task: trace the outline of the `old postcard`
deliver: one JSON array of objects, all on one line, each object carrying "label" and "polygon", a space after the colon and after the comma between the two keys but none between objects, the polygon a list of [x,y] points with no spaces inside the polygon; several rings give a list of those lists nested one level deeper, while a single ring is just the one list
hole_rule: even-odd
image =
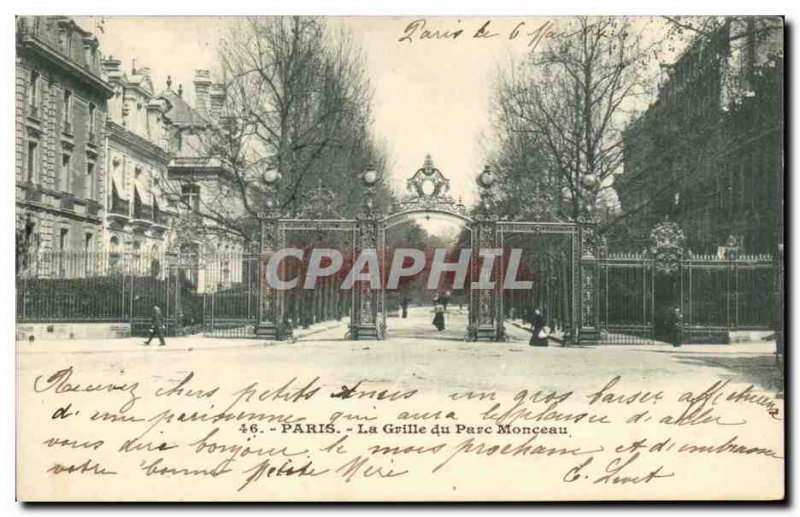
[{"label": "old postcard", "polygon": [[784,20],[767,16],[539,17],[174,17],[20,16],[16,17],[15,117],[17,441],[17,499],[25,501],[533,501],[782,500],[785,494],[784,375]]}]

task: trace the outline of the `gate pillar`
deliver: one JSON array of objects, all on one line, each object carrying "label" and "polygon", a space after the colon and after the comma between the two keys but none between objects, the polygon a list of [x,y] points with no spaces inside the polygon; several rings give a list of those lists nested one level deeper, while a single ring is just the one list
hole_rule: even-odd
[{"label": "gate pillar", "polygon": [[258,303],[257,320],[255,326],[255,333],[257,337],[269,340],[283,340],[291,338],[291,330],[286,324],[284,316],[285,309],[284,298],[285,292],[281,290],[272,288],[267,281],[267,266],[270,258],[275,251],[284,246],[284,232],[280,227],[278,220],[272,217],[267,217],[263,214],[259,214],[260,230],[260,245],[258,286]]},{"label": "gate pillar", "polygon": [[[355,281],[352,287],[352,297],[353,303],[348,338],[354,340],[374,340],[383,339],[384,334],[379,305],[382,300],[382,294],[381,289],[372,289],[369,281]],[[363,253],[375,253],[377,258],[379,228],[380,222],[370,214],[359,217],[356,240],[354,248],[354,260]]]},{"label": "gate pillar", "polygon": [[[470,285],[469,296],[469,309],[467,341],[477,341],[482,339],[494,341],[505,341],[502,286],[502,257],[495,257],[492,274],[496,286],[492,289],[473,289]],[[489,166],[485,166],[476,181],[479,188],[480,201],[471,236],[470,280],[477,283],[480,273],[480,250],[502,248],[495,209],[494,174]]]},{"label": "gate pillar", "polygon": [[[501,341],[505,339],[505,333],[502,302],[502,257],[495,257],[492,274],[496,286],[491,289],[473,289],[470,285],[469,294],[468,321],[467,341],[487,340],[492,341]],[[497,221],[491,218],[483,217],[477,217],[471,235],[471,245],[470,278],[471,282],[477,282],[480,274],[481,266],[480,253],[482,249],[490,249],[502,247],[498,241],[499,233],[497,229]]]},{"label": "gate pillar", "polygon": [[574,280],[578,293],[577,300],[573,297],[573,313],[576,321],[574,327],[577,331],[573,339],[580,345],[595,345],[600,344],[601,340],[599,318],[599,302],[600,256],[596,233],[595,222],[591,220],[580,220],[578,228],[579,233],[575,252],[578,263],[578,278]]}]

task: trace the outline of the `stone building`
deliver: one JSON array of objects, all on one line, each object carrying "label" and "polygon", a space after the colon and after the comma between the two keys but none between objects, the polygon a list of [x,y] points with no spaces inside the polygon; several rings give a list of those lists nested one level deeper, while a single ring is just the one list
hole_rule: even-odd
[{"label": "stone building", "polygon": [[160,95],[170,106],[167,116],[170,124],[167,130],[171,157],[168,167],[169,184],[179,213],[176,234],[176,247],[182,255],[189,257],[204,257],[203,264],[195,263],[192,282],[199,291],[225,286],[240,276],[240,265],[231,263],[243,249],[242,240],[226,230],[219,222],[234,220],[244,215],[240,195],[232,181],[229,163],[213,150],[216,144],[214,137],[224,101],[224,93],[219,85],[213,83],[208,70],[196,70],[194,80],[194,107],[186,97],[181,86],[175,91],[170,84]]},{"label": "stone building", "polygon": [[166,114],[173,108],[166,99],[155,94],[148,67],[132,68],[129,74],[122,70],[120,60],[108,59],[102,63],[108,83],[114,88],[114,95],[108,103],[107,140],[107,152],[108,190],[105,199],[107,216],[104,237],[105,248],[114,256],[121,253],[143,256],[162,257],[172,239],[171,229],[177,214],[169,193],[167,168],[170,160],[169,145],[170,121]]},{"label": "stone building", "polygon": [[783,34],[782,19],[752,18],[729,19],[710,35],[698,36],[675,63],[663,67],[657,100],[627,128],[624,138],[624,172],[615,178],[614,186],[620,199],[622,214],[608,230],[609,244],[618,249],[643,249],[652,226],[667,219],[678,223],[685,231],[687,248],[697,253],[719,253],[729,242],[741,246],[749,253],[775,253],[781,237],[783,154]]},{"label": "stone building", "polygon": [[[105,214],[103,202],[106,190],[105,177],[105,120],[108,99],[114,94],[113,88],[101,76],[101,59],[96,38],[67,17],[59,16],[18,17],[16,31],[15,148],[16,210],[18,272],[33,263],[31,258],[50,251],[71,251],[90,252],[100,249]],[[63,263],[52,263],[53,274],[65,274]]]}]

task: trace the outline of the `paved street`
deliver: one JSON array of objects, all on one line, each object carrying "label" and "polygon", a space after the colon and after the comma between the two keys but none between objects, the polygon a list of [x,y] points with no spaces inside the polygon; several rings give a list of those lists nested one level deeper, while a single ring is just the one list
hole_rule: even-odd
[{"label": "paved street", "polygon": [[[434,330],[430,308],[413,307],[408,319],[389,318],[387,341],[344,341],[346,322],[303,330],[295,343],[189,337],[169,339],[166,347],[142,346],[142,339],[18,342],[18,383],[26,416],[17,433],[26,452],[25,472],[44,473],[56,460],[76,465],[86,460],[84,449],[42,449],[41,444],[53,436],[52,420],[59,409],[75,414],[56,435],[83,440],[101,436],[109,442],[91,458],[130,477],[147,497],[172,499],[179,482],[181,498],[268,498],[276,492],[289,499],[346,499],[356,483],[330,476],[313,486],[288,478],[269,478],[237,492],[254,460],[249,456],[235,460],[234,473],[219,481],[209,478],[144,477],[141,466],[154,461],[176,468],[212,468],[219,460],[218,455],[198,454],[188,445],[211,432],[219,444],[302,447],[317,451],[332,443],[328,434],[284,433],[262,421],[257,435],[246,435],[248,427],[236,421],[224,423],[165,421],[144,437],[181,444],[168,452],[117,452],[122,443],[155,425],[163,411],[214,412],[229,405],[245,386],[258,386],[259,396],[238,404],[235,410],[300,415],[314,426],[338,419],[350,455],[312,453],[313,463],[333,468],[374,446],[433,446],[439,440],[454,448],[458,443],[519,444],[535,438],[539,444],[611,451],[596,457],[594,475],[600,475],[601,462],[614,461],[613,448],[641,438],[718,445],[732,439],[747,445],[781,449],[783,401],[776,397],[778,382],[771,342],[728,346],[688,345],[676,350],[669,346],[528,347],[528,332],[509,325],[510,342],[463,342],[466,315],[451,310],[443,332]],[[369,456],[370,465],[412,470],[414,475],[394,481],[361,478],[369,498],[410,493],[412,498],[445,499],[452,497],[488,499],[499,494],[518,499],[546,498],[556,490],[576,498],[598,499],[607,493],[608,485],[564,485],[561,478],[576,465],[571,457],[494,457],[463,453],[438,474],[431,470],[453,452],[444,454]],[[564,424],[570,436],[556,437],[415,434],[413,428],[396,434],[385,430],[384,425],[429,425],[447,423],[444,411],[453,411],[460,426],[477,426],[492,423],[479,415],[500,403],[492,418],[509,411],[522,392],[522,411],[544,411],[548,403],[532,403],[531,398],[551,391],[576,395],[554,411],[608,413],[609,423],[594,424],[588,421]],[[681,476],[636,487],[638,497],[664,498],[663,493],[676,494],[690,476],[719,480],[713,487],[729,487],[735,478],[719,478],[719,472],[738,472],[750,465],[761,474],[738,489],[737,497],[774,493],[783,478],[779,459],[733,455],[709,458],[647,455],[637,465],[654,469],[662,462]],[[627,425],[624,420],[647,408],[658,418],[679,415],[687,406],[676,401],[687,390],[699,395],[719,380],[731,380],[727,394],[750,384],[762,404],[726,404],[703,410],[727,420],[754,422],[749,426],[707,425],[703,426]],[[129,383],[142,398],[129,413],[149,419],[139,424],[86,420],[92,410],[113,410],[129,398],[128,392],[104,392],[108,382]],[[630,397],[662,390],[666,399],[655,408],[651,402],[586,404],[587,396],[608,385],[618,375],[615,393]],[[312,401],[276,400],[272,394],[283,385],[295,390],[310,383],[322,390]],[[126,487],[109,476],[86,489],[110,499],[127,497]],[[416,393],[413,399],[332,398],[346,386],[364,393]],[[36,393],[35,385],[70,367],[70,378],[58,389]],[[174,386],[194,373],[184,391],[175,396],[153,397],[157,387]],[[349,418],[373,419],[379,434],[361,434]],[[42,477],[34,474],[33,494],[56,490]],[[219,385],[221,392],[211,400],[191,393]],[[450,397],[477,392],[492,394],[490,400]],[[703,492],[683,492],[684,497],[703,497]],[[74,389],[99,391],[91,394],[70,393]],[[520,418],[514,425],[537,425]],[[416,416],[400,420],[404,411]],[[491,473],[473,477],[465,472]]]},{"label": "paved street", "polygon": [[311,367],[339,381],[363,379],[401,384],[408,382],[421,385],[494,389],[513,389],[533,383],[555,388],[562,384],[579,382],[588,385],[619,375],[634,383],[678,384],[692,379],[725,379],[755,385],[765,390],[775,390],[779,384],[774,357],[774,341],[729,345],[686,345],[680,348],[662,345],[608,345],[593,347],[563,347],[553,342],[547,349],[527,346],[530,333],[513,325],[507,325],[509,341],[502,343],[465,343],[466,313],[453,309],[447,314],[446,329],[438,333],[431,323],[432,314],[427,306],[410,308],[408,319],[393,317],[387,320],[387,341],[345,341],[346,322],[325,323],[300,332],[296,343],[266,342],[247,339],[224,339],[193,336],[168,339],[167,347],[143,346],[141,338],[106,340],[17,342],[20,371],[26,373],[60,363],[95,369],[127,369],[150,368],[159,362],[182,371],[212,364],[234,369],[239,375],[285,372]]}]

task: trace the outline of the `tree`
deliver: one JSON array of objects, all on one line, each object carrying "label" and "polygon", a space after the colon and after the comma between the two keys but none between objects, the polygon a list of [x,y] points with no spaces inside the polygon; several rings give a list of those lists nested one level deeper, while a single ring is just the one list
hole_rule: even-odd
[{"label": "tree", "polygon": [[[305,17],[256,17],[240,20],[219,45],[222,103],[202,115],[207,123],[192,142],[194,155],[217,158],[224,172],[222,180],[205,186],[205,195],[200,203],[183,203],[184,208],[218,229],[249,241],[255,237],[253,221],[266,209],[269,200],[273,200],[276,211],[282,215],[301,216],[314,208],[314,196],[321,189],[336,193],[335,205],[322,208],[339,210],[342,215],[354,215],[365,195],[358,175],[370,164],[382,172],[386,166],[385,154],[375,142],[371,132],[371,90],[364,71],[364,60],[346,32],[334,32],[321,19]],[[282,179],[273,188],[265,172],[276,169]],[[389,193],[380,186],[379,196],[387,197]]]},{"label": "tree", "polygon": [[[622,131],[632,109],[640,99],[648,94],[648,83],[642,69],[654,44],[644,45],[642,35],[645,23],[634,27],[628,19],[607,17],[599,18],[580,17],[563,22],[562,36],[548,40],[545,46],[528,55],[523,65],[501,74],[496,81],[493,108],[493,116],[497,145],[492,158],[507,189],[506,198],[500,202],[509,207],[539,205],[535,216],[573,220],[593,209],[599,191],[611,189],[612,175],[619,171],[622,160]],[[530,192],[538,199],[531,203]],[[614,196],[600,196],[607,201]]]}]

